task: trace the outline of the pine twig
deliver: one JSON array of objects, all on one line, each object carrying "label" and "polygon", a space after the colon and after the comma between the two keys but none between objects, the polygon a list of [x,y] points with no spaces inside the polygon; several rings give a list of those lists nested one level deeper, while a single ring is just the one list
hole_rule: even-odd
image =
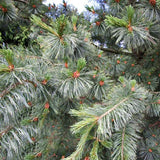
[{"label": "pine twig", "polygon": [[19,82],[18,82],[14,84],[2,91],[0,95],[1,99],[3,97],[11,91],[9,90],[11,90],[17,87],[17,86],[23,84]]},{"label": "pine twig", "polygon": [[[4,96],[10,92],[10,90],[14,89],[15,88],[20,85],[23,85],[25,83],[16,82],[18,83],[13,84],[4,90],[0,93],[0,98],[4,97]],[[34,85],[35,87],[35,83],[31,81],[27,80],[21,80],[24,82],[30,83]]]},{"label": "pine twig", "polygon": [[110,48],[106,48],[99,46],[95,45],[97,44],[91,43],[93,45],[97,48],[103,51],[108,53],[121,54],[132,56],[134,56],[134,54],[133,53],[128,51],[129,52],[120,50],[115,50]]},{"label": "pine twig", "polygon": [[15,0],[13,1],[21,2],[27,4],[28,4],[28,1],[26,0]]},{"label": "pine twig", "polygon": [[37,56],[27,56],[29,55],[25,56],[28,58],[37,59],[41,59],[47,62],[53,66],[54,68],[55,64],[54,64],[49,60],[45,58]]},{"label": "pine twig", "polygon": [[3,135],[8,133],[13,127],[12,126],[8,126],[10,127],[6,127],[8,128],[0,132],[0,139],[1,139]]},{"label": "pine twig", "polygon": [[124,158],[124,140],[125,132],[125,128],[124,126],[122,133],[122,141],[121,150],[122,148],[121,155],[121,160],[125,159]]},{"label": "pine twig", "polygon": [[150,91],[150,93],[155,94],[160,94],[159,90],[158,92]]},{"label": "pine twig", "polygon": [[98,120],[102,119],[104,117],[114,110],[118,107],[124,102],[129,99],[127,98],[124,99],[120,102],[114,106],[112,106],[114,107],[110,109],[99,117],[96,119]]}]

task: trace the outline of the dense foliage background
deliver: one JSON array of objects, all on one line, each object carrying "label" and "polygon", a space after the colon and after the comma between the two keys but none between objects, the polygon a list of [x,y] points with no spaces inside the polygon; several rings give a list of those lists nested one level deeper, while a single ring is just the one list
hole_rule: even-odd
[{"label": "dense foliage background", "polygon": [[0,0],[0,7],[0,122],[0,160],[31,160],[35,159],[48,160],[123,160],[160,160],[160,0],[100,0],[94,1],[95,6],[86,6],[87,11],[83,13],[79,14],[75,8],[64,1],[60,5],[50,4],[47,6],[43,4],[43,0]]}]

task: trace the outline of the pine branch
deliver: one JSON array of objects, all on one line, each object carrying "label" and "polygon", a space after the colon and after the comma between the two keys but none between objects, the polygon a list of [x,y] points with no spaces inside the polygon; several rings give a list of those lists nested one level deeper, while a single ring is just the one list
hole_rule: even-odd
[{"label": "pine branch", "polygon": [[115,50],[110,48],[106,48],[99,46],[98,46],[93,43],[90,43],[93,45],[97,48],[103,51],[108,53],[121,54],[132,56],[135,56],[132,52],[119,50]]},{"label": "pine branch", "polygon": [[80,160],[82,157],[83,152],[86,142],[88,136],[91,130],[96,123],[96,121],[92,123],[85,129],[85,131],[83,135],[82,135],[80,140],[77,146],[77,147],[76,151],[72,153],[69,157],[68,157],[63,160]]},{"label": "pine branch", "polygon": [[124,140],[125,132],[125,128],[124,126],[122,133],[122,139],[121,152],[121,160],[125,159],[124,158]]},{"label": "pine branch", "polygon": [[13,1],[21,2],[27,4],[29,4],[28,1],[24,0],[15,0]]},{"label": "pine branch", "polygon": [[40,27],[46,30],[52,34],[59,38],[61,38],[59,34],[51,27],[46,24],[47,23],[42,22],[40,18],[34,15],[32,15],[31,21]]},{"label": "pine branch", "polygon": [[10,92],[10,90],[14,89],[15,88],[20,85],[22,85],[22,83],[18,82],[14,84],[13,84],[4,90],[2,92],[0,95],[1,99],[3,97]]},{"label": "pine branch", "polygon": [[13,127],[12,126],[8,126],[10,127],[6,127],[8,128],[0,132],[0,139],[1,139],[3,135],[7,134]]},{"label": "pine branch", "polygon": [[52,63],[54,62],[52,62],[48,59],[38,56],[28,56],[30,55],[26,56],[26,58],[39,59],[41,59],[47,62],[53,66],[55,66],[57,65]]},{"label": "pine branch", "polygon": [[119,103],[117,104],[112,108],[110,109],[99,117],[96,119],[98,120],[102,119],[104,117],[109,114],[109,113],[113,111],[123,103],[128,100],[128,97],[124,99]]},{"label": "pine branch", "polygon": [[149,93],[156,94],[160,94],[160,92],[149,91],[151,92]]},{"label": "pine branch", "polygon": [[99,160],[98,155],[99,141],[97,140],[95,140],[93,144],[93,147],[90,153],[90,156],[91,160]]},{"label": "pine branch", "polygon": [[137,122],[137,117],[139,117],[139,115],[135,117],[130,121],[129,121],[127,125],[119,131],[113,134],[113,148],[112,159],[115,160],[125,160],[123,159],[131,160],[135,160],[136,158],[137,143],[140,138],[139,134],[141,131],[141,129],[139,125],[139,119]]},{"label": "pine branch", "polygon": [[[14,84],[13,84],[1,92],[0,97],[1,98],[5,96],[7,94],[13,89],[20,85],[23,85],[25,83],[18,82]],[[31,81],[27,80],[21,80],[24,82],[30,83],[34,85],[35,87],[35,83]]]}]

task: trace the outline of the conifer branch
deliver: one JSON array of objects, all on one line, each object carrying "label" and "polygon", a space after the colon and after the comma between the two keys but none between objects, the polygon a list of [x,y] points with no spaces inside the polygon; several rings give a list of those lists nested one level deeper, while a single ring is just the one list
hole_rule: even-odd
[{"label": "conifer branch", "polygon": [[103,51],[108,53],[121,54],[132,56],[135,56],[132,52],[119,50],[115,50],[110,48],[106,48],[99,46],[95,45],[97,44],[91,43],[93,45],[97,48]]},{"label": "conifer branch", "polygon": [[[25,83],[18,82],[14,84],[13,84],[4,90],[0,93],[0,98],[4,97],[6,94],[7,94],[13,89],[20,85],[23,85]],[[35,87],[35,83],[31,81],[27,80],[21,80],[24,82],[30,83],[34,85]]]},{"label": "conifer branch", "polygon": [[40,27],[46,30],[52,34],[59,38],[61,38],[59,34],[51,27],[46,24],[47,23],[42,22],[40,18],[34,15],[32,15],[32,19],[31,19],[33,23],[34,23]]},{"label": "conifer branch", "polygon": [[[159,8],[160,0],[148,0],[148,2],[134,2],[137,0],[118,0],[108,1],[109,13],[105,5],[103,0],[95,0],[102,5],[101,11],[96,7],[96,15],[93,7],[87,9],[95,15],[95,19],[96,25],[91,25],[89,31],[86,27],[90,22],[67,5],[66,0],[63,0],[62,7],[57,7],[54,3],[47,6],[43,5],[43,0],[3,0],[0,4],[0,20],[2,23],[0,30],[4,30],[9,34],[0,33],[0,40],[2,51],[0,58],[1,81],[0,82],[0,124],[4,124],[0,126],[0,159],[15,159],[19,160],[44,159],[52,159],[75,160],[88,159],[95,160],[102,159],[125,160],[131,160],[139,158],[149,160],[154,159],[159,160],[159,135],[160,117],[159,66],[159,46],[154,44],[160,39],[159,34]],[[15,35],[14,31],[17,24],[20,24]],[[2,24],[9,24],[7,28]],[[87,42],[90,36],[92,41]],[[17,11],[19,15],[17,19]]]},{"label": "conifer branch", "polygon": [[156,94],[160,94],[160,92],[149,91],[151,92],[149,93]]},{"label": "conifer branch", "polygon": [[28,1],[24,0],[15,0],[13,1],[21,2],[27,4],[28,4]]},{"label": "conifer branch", "polygon": [[129,99],[128,98],[128,97],[124,99],[119,103],[117,104],[112,108],[110,109],[99,117],[96,119],[98,120],[102,119],[104,117],[114,110],[118,107],[124,102]]},{"label": "conifer branch", "polygon": [[10,92],[10,90],[14,89],[15,88],[20,85],[22,85],[22,83],[18,82],[14,84],[13,84],[1,92],[0,97],[2,98],[3,97]]},{"label": "conifer branch", "polygon": [[125,132],[125,128],[124,126],[122,133],[122,139],[121,152],[121,160],[125,159],[124,158],[124,140]]},{"label": "conifer branch", "polygon": [[75,159],[80,160],[82,158],[82,154],[84,149],[84,147],[86,143],[87,138],[91,130],[96,123],[96,121],[94,122],[87,127],[83,135],[82,135],[80,140],[77,146],[77,147],[76,151],[72,153],[69,157],[68,157],[63,160],[77,160]]},{"label": "conifer branch", "polygon": [[10,126],[8,127],[4,130],[0,132],[0,139],[1,139],[3,135],[7,134],[7,133],[14,127]]},{"label": "conifer branch", "polygon": [[53,66],[55,66],[55,64],[54,64],[48,59],[38,56],[25,56],[28,58],[37,59],[41,59],[49,63]]}]

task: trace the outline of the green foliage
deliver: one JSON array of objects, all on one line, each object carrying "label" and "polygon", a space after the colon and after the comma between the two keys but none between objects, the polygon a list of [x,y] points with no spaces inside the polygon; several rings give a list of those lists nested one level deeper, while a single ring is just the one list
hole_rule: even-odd
[{"label": "green foliage", "polygon": [[106,148],[111,149],[112,147],[112,143],[113,145],[112,141],[101,140],[100,143]]},{"label": "green foliage", "polygon": [[142,1],[142,3],[137,5],[139,6],[137,7],[142,7],[144,12],[144,15],[147,17],[149,17],[149,20],[154,20],[159,21],[160,20],[159,7],[159,1],[160,0],[156,1],[156,5],[155,6],[153,2],[153,6],[150,2],[151,1]]},{"label": "green foliage", "polygon": [[135,87],[136,83],[136,80],[131,80],[131,87]]},{"label": "green foliage", "polygon": [[118,80],[122,83],[123,83],[125,79],[123,78],[125,77],[120,76]]},{"label": "green foliage", "polygon": [[28,12],[31,14],[40,14],[43,10],[42,11],[43,7],[42,2],[45,0],[36,1],[38,0],[29,0],[28,3],[26,10]]},{"label": "green foliage", "polygon": [[1,34],[2,35],[0,31],[0,42],[4,42],[3,41]]},{"label": "green foliage", "polygon": [[126,8],[127,10],[127,12],[128,22],[132,23],[133,15],[134,17],[135,11],[134,9],[131,5]]},{"label": "green foliage", "polygon": [[71,17],[71,19],[73,24],[76,25],[77,21],[77,19],[78,17],[74,15]]},{"label": "green foliage", "polygon": [[76,97],[77,98],[87,95],[89,91],[92,86],[93,82],[91,81],[89,76],[87,75],[91,74],[83,71],[79,73],[80,72],[75,71],[71,72],[71,71],[67,69],[64,69],[60,72],[62,73],[55,74],[55,78],[54,76],[50,81],[50,85],[52,86],[52,85],[57,88],[58,92],[60,92],[62,96],[70,98]]},{"label": "green foliage", "polygon": [[138,136],[138,131],[140,134],[140,129],[135,122],[135,119],[133,119],[123,128],[119,131],[115,133],[114,132],[113,139],[113,151],[112,156],[113,160],[119,160],[124,159],[133,160],[137,157],[136,156],[137,143],[140,138],[139,134]]},{"label": "green foliage", "polygon": [[1,20],[0,29],[0,41],[4,43],[0,45],[0,106],[0,159],[33,160],[31,159],[47,160],[51,159],[56,160],[62,159],[69,160],[107,160],[143,160],[156,160],[160,159],[160,136],[159,123],[160,109],[160,81],[159,64],[160,58],[159,49],[160,51],[159,42],[160,36],[159,1],[141,1],[117,0],[107,1],[97,0],[99,5],[90,7],[86,7],[89,12],[79,15],[71,5],[64,1],[62,5],[49,4],[49,6],[42,5],[43,1],[32,0],[24,1],[14,1],[9,0],[0,2],[0,16]]},{"label": "green foliage", "polygon": [[[82,133],[86,132],[84,131],[87,126],[95,125],[96,124],[98,125],[96,131],[97,138],[104,139],[109,135],[110,137],[112,134],[112,132],[121,130],[127,123],[130,118],[135,114],[137,114],[144,111],[145,109],[145,104],[141,101],[139,99],[140,97],[144,99],[146,96],[145,90],[144,89],[137,86],[136,84],[136,88],[134,92],[131,90],[131,84],[133,83],[133,79],[129,82],[126,81],[125,86],[117,86],[113,89],[112,89],[110,94],[108,96],[108,101],[103,103],[101,104],[103,105],[95,105],[93,108],[89,107],[85,108],[78,112],[73,110],[72,113],[74,116],[78,116],[81,120],[74,125],[72,127],[72,132],[77,134],[78,133]],[[94,149],[98,147],[98,146],[94,144],[93,144],[95,148],[94,148],[91,152],[92,156],[93,156],[92,152],[95,152]],[[117,157],[119,152],[114,151],[115,157]],[[132,128],[128,130],[132,132],[133,126]],[[71,155],[72,159],[75,155]],[[135,150],[135,146],[134,145],[133,151]],[[120,140],[123,138],[120,138],[116,140]],[[74,152],[76,153],[79,151],[77,150]],[[119,116],[123,114],[123,117]],[[133,142],[130,142],[131,146]],[[126,157],[128,153],[127,151],[126,155]],[[114,98],[114,102],[112,101]],[[128,144],[129,140],[127,140]],[[95,157],[96,157],[96,153],[95,153]],[[128,133],[131,134],[132,136],[132,133]],[[134,136],[137,137],[139,136]],[[121,146],[123,145],[122,143]],[[134,155],[135,157],[135,152]]]},{"label": "green foliage", "polygon": [[160,0],[157,0],[156,2],[157,4],[157,8],[160,9]]},{"label": "green foliage", "polygon": [[33,23],[39,26],[53,34],[58,37],[59,37],[58,33],[55,31],[54,30],[52,27],[47,26],[47,24],[46,24],[43,22],[42,22],[40,18],[34,15],[33,14],[31,19]]},{"label": "green foliage", "polygon": [[0,50],[0,54],[4,56],[4,57],[8,63],[9,65],[13,64],[13,59],[14,55],[12,51],[13,50],[7,49],[8,50],[2,49]]},{"label": "green foliage", "polygon": [[87,138],[92,128],[95,124],[93,123],[94,124],[90,123],[92,124],[88,125],[84,131],[84,134],[82,134],[81,138],[77,146],[77,147],[76,151],[72,153],[69,157],[65,158],[65,160],[73,160],[71,159],[80,160],[82,157],[83,149],[84,149]]},{"label": "green foliage", "polygon": [[77,70],[80,71],[86,66],[86,60],[83,58],[82,58],[78,60],[77,63]]},{"label": "green foliage", "polygon": [[68,18],[64,16],[66,15],[62,15],[53,22],[51,23],[52,25],[52,27],[42,22],[40,18],[33,15],[32,18],[33,23],[36,24],[47,31],[48,31],[47,36],[40,36],[39,39],[42,47],[44,47],[44,49],[48,49],[47,52],[48,55],[52,58],[60,59],[64,59],[64,57],[77,58],[84,57],[84,52],[87,52],[88,54],[88,44],[83,42],[88,32],[84,30],[85,29],[81,27],[83,26],[79,26],[77,30],[78,30],[77,34],[74,34],[72,31],[71,22],[66,19]]},{"label": "green foliage", "polygon": [[98,156],[98,150],[99,144],[98,140],[95,140],[93,144],[93,147],[90,153],[90,159],[93,160],[98,160],[99,159]]},{"label": "green foliage", "polygon": [[148,159],[152,160],[159,159],[160,157],[160,152],[159,147],[160,149],[159,142],[160,136],[159,138],[160,129],[158,127],[159,121],[155,121],[154,123],[149,126],[148,127],[143,133],[143,135],[145,139],[144,141],[141,140],[139,144],[138,152],[138,156],[143,159],[147,159],[148,160]]},{"label": "green foliage", "polygon": [[106,16],[106,18],[105,22],[108,26],[112,26],[123,27],[127,27],[128,23],[123,19],[120,19],[116,17],[114,17],[110,15]]},{"label": "green foliage", "polygon": [[[105,98],[108,91],[109,90],[112,86],[111,87],[112,81],[108,78],[110,77],[105,77],[104,75],[98,74],[97,73],[94,84],[91,89],[90,92],[90,97],[93,98],[93,97],[99,100],[101,100]],[[106,90],[107,88],[108,90]]]},{"label": "green foliage", "polygon": [[28,27],[24,26],[20,26],[20,28],[21,32],[19,34],[15,34],[17,35],[13,37],[13,41],[17,41],[20,45],[24,45],[28,42],[26,41],[29,41],[29,37],[30,31],[29,33]]},{"label": "green foliage", "polygon": [[129,6],[127,8],[126,6],[126,11],[124,13],[121,17],[122,18],[113,17],[112,15],[106,16],[106,20],[105,21],[108,26],[109,24],[109,27],[114,27],[114,29],[112,31],[112,37],[116,37],[116,43],[118,44],[123,42],[124,45],[129,49],[138,49],[143,46],[145,47],[150,46],[151,46],[154,44],[155,44],[156,39],[149,34],[150,33],[146,31],[145,28],[141,27],[144,25],[137,22],[142,21],[142,24],[145,20],[146,19],[142,16],[139,15],[142,13],[138,12],[136,13],[133,8],[134,7]]},{"label": "green foliage", "polygon": [[148,97],[148,103],[150,104],[146,111],[148,116],[153,117],[159,117],[160,113],[160,109],[159,104],[160,106],[159,101],[159,99],[160,95],[158,94],[154,95],[150,94]]},{"label": "green foliage", "polygon": [[7,72],[9,72],[10,71],[7,65],[1,64],[0,67],[0,73]]},{"label": "green foliage", "polygon": [[22,127],[23,126],[28,125],[31,123],[31,120],[27,119],[23,119],[21,122]]},{"label": "green foliage", "polygon": [[0,12],[0,21],[1,23],[4,22],[2,23],[14,20],[17,18],[17,11],[14,5],[12,0],[2,0],[2,2],[0,2],[0,7],[1,5]]},{"label": "green foliage", "polygon": [[67,16],[66,18],[64,14],[62,15],[58,18],[56,22],[56,26],[55,27],[60,38],[62,38],[62,37],[66,31],[68,27],[67,26],[67,22],[68,24]]},{"label": "green foliage", "polygon": [[28,156],[27,154],[24,158],[24,160],[31,160],[35,159],[35,156],[30,154]]}]

